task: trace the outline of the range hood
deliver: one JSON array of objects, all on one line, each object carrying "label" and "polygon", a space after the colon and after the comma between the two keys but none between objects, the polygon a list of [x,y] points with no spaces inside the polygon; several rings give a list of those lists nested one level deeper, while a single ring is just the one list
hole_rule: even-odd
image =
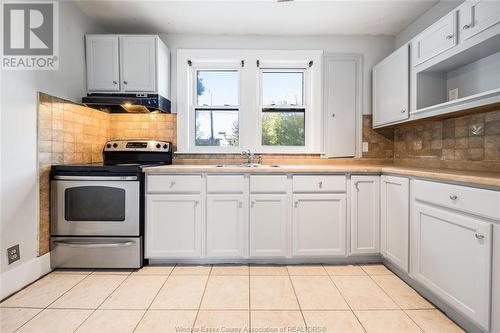
[{"label": "range hood", "polygon": [[107,94],[97,93],[95,94],[89,94],[82,98],[82,104],[92,108],[100,109],[100,110],[111,113],[141,113],[158,112],[171,113],[171,101],[158,94]]}]

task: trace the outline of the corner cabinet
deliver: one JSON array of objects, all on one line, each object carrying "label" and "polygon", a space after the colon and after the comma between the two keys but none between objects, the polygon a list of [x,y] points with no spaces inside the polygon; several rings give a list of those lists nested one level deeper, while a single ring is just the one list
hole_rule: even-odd
[{"label": "corner cabinet", "polygon": [[402,121],[408,119],[409,113],[409,45],[404,45],[375,66],[373,68],[373,126],[376,127],[390,124]]},{"label": "corner cabinet", "polygon": [[406,273],[409,272],[409,202],[409,178],[382,175],[381,178],[381,208],[380,212],[381,220],[381,253],[386,259]]},{"label": "corner cabinet", "polygon": [[128,35],[90,34],[85,36],[86,46],[87,86],[88,93],[157,93],[166,98],[170,98],[169,72],[170,68],[170,55],[167,47],[157,35]]}]

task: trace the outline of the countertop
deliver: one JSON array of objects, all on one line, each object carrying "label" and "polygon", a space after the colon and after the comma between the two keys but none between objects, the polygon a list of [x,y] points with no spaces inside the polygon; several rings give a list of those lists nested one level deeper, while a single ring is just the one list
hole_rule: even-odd
[{"label": "countertop", "polygon": [[215,165],[174,165],[151,167],[146,168],[142,171],[149,173],[252,173],[256,174],[261,173],[369,173],[378,173],[391,174],[422,178],[483,186],[500,187],[500,172],[471,171],[433,168],[421,168],[392,165],[354,164],[330,165],[327,164],[323,165],[282,165],[276,167],[265,165],[257,167],[250,167],[230,166],[218,167]]}]

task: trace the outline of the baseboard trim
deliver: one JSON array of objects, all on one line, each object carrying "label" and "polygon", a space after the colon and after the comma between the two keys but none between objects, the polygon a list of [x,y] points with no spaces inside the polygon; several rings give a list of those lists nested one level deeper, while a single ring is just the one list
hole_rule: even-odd
[{"label": "baseboard trim", "polygon": [[39,257],[34,258],[12,269],[0,274],[0,300],[4,299],[28,285],[51,271],[50,262],[50,252]]}]

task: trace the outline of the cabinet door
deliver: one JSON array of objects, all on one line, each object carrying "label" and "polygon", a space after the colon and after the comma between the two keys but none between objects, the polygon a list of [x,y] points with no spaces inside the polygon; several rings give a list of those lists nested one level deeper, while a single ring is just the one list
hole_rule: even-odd
[{"label": "cabinet door", "polygon": [[456,19],[457,13],[453,11],[429,27],[412,40],[412,61],[414,66],[418,65],[457,45],[457,34]]},{"label": "cabinet door", "polygon": [[490,302],[491,290],[490,286],[491,272],[491,243],[492,239],[491,224],[464,214],[452,212],[448,210],[414,201],[413,205],[412,228],[412,269],[411,273],[414,278],[456,309],[482,327],[487,331],[489,327]]},{"label": "cabinet door", "polygon": [[128,92],[156,92],[156,36],[120,36],[120,49],[122,90]]},{"label": "cabinet door", "polygon": [[460,18],[461,38],[465,40],[479,33],[500,22],[500,1],[493,1],[477,0],[475,1],[468,1],[461,7],[459,12]]},{"label": "cabinet door", "polygon": [[409,178],[386,176],[381,176],[381,252],[383,256],[404,271],[408,273],[409,251]]},{"label": "cabinet door", "polygon": [[87,87],[88,91],[119,91],[120,89],[119,80],[119,55],[118,36],[100,35],[86,35],[86,51],[87,73]]},{"label": "cabinet door", "polygon": [[202,212],[201,195],[147,195],[146,200],[146,214],[145,257],[153,259],[170,258],[197,258],[201,256],[201,232]]},{"label": "cabinet door", "polygon": [[246,239],[248,236],[247,231],[248,201],[248,196],[242,195],[207,195],[207,241],[207,256],[221,258],[240,258],[246,256]]},{"label": "cabinet door", "polygon": [[350,205],[351,209],[351,253],[356,254],[362,254],[379,253],[380,243],[379,231],[380,229],[379,206],[380,188],[380,180],[379,176],[351,176],[351,183]]},{"label": "cabinet door", "polygon": [[287,223],[288,219],[287,194],[258,194],[250,196],[250,233],[249,237],[250,243],[250,257],[282,257],[286,256]]},{"label": "cabinet door", "polygon": [[408,119],[409,115],[409,45],[405,45],[394,52],[373,68],[373,125],[376,126],[384,125]]},{"label": "cabinet door", "polygon": [[312,257],[335,256],[345,256],[346,250],[345,242],[346,236],[345,228],[346,222],[346,194],[297,194],[293,195],[292,238],[292,246],[293,256],[307,256]]}]

